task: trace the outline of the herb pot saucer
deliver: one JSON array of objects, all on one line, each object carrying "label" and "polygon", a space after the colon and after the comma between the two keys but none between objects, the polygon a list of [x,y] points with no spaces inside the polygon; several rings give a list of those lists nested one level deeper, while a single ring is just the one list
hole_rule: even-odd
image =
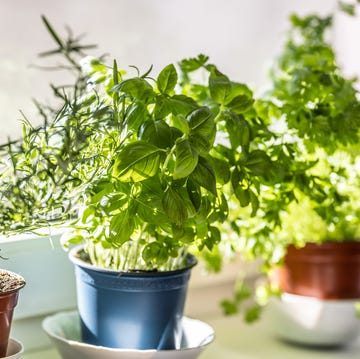
[{"label": "herb pot saucer", "polygon": [[88,344],[81,341],[80,326],[80,319],[77,311],[71,312],[61,312],[43,319],[43,328],[63,358],[70,359],[99,359],[97,358],[107,359],[193,359],[197,358],[214,339],[214,331],[211,326],[201,321],[184,317],[182,319],[182,328],[183,335],[180,349],[168,350],[157,350],[153,349],[147,350],[125,349],[116,349]]},{"label": "herb pot saucer", "polygon": [[7,352],[5,357],[2,358],[7,359],[17,359],[22,357],[24,353],[24,349],[22,343],[12,338],[10,338],[8,344]]},{"label": "herb pot saucer", "polygon": [[297,344],[314,347],[339,347],[347,345],[354,341],[360,334],[360,319],[356,314],[356,304],[360,299],[348,299],[326,300],[308,296],[304,296],[287,293],[282,293],[281,297],[275,297],[270,300],[265,314],[271,323],[277,323],[272,326],[272,330],[277,337],[293,344]]}]

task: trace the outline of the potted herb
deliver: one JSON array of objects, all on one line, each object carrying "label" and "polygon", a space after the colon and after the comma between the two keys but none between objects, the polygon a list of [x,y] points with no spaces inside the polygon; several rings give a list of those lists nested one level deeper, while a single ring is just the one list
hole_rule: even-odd
[{"label": "potted herb", "polygon": [[6,357],[7,353],[11,326],[12,322],[13,312],[16,306],[18,301],[18,297],[20,289],[25,285],[25,280],[19,275],[8,270],[0,269],[0,358]]},{"label": "potted herb", "polygon": [[[304,18],[292,16],[293,29],[289,40],[274,72],[272,96],[280,103],[279,108],[286,121],[288,128],[294,131],[304,146],[304,155],[318,163],[310,170],[319,178],[329,178],[329,182],[323,182],[322,190],[326,198],[313,198],[309,201],[299,196],[298,204],[302,217],[297,216],[298,227],[291,228],[292,209],[284,215],[286,237],[291,238],[289,244],[300,246],[308,242],[320,242],[332,240],[340,242],[359,239],[358,213],[359,209],[359,198],[355,189],[359,185],[358,150],[360,117],[359,113],[360,105],[354,79],[349,80],[343,77],[337,64],[333,49],[326,41],[326,35],[332,23],[332,17],[309,16]],[[307,225],[300,225],[303,219],[311,224],[312,236]],[[328,295],[341,298],[343,294],[330,294]],[[322,223],[316,222],[317,218],[322,218]],[[313,218],[309,222],[307,212]],[[349,297],[360,297],[358,293]]]},{"label": "potted herb", "polygon": [[[245,243],[238,249],[255,258],[262,257],[265,264],[265,273],[270,274],[271,289],[279,289],[283,292],[326,301],[331,299],[340,299],[346,313],[355,318],[355,308],[348,310],[344,301],[358,299],[360,294],[358,286],[360,273],[359,238],[359,202],[358,189],[360,178],[358,157],[359,149],[360,105],[354,79],[345,79],[336,61],[335,52],[326,37],[332,25],[333,17],[307,16],[303,18],[293,15],[291,19],[292,28],[282,54],[277,60],[273,70],[271,88],[260,102],[260,106],[271,112],[273,125],[279,133],[283,133],[297,148],[294,156],[312,164],[306,171],[316,186],[311,185],[306,192],[295,189],[292,193],[295,199],[280,214],[280,226],[274,231],[263,231],[267,228],[254,218],[252,223],[237,220],[238,227],[244,224],[248,229],[242,237]],[[349,319],[351,337],[345,337],[338,332],[332,336],[327,326],[321,328],[325,334],[318,336],[310,329],[316,326],[305,327],[307,332],[287,329],[282,331],[282,335],[296,341],[325,345],[343,344],[358,334],[353,319]],[[235,301],[225,302],[225,308],[235,310],[241,299],[250,295],[242,286]],[[262,190],[262,203],[274,199],[271,191]],[[261,236],[252,235],[253,228],[260,228]],[[300,181],[302,177],[294,177],[292,182]],[[297,323],[303,322],[304,316]],[[310,274],[314,276],[304,278]]]}]

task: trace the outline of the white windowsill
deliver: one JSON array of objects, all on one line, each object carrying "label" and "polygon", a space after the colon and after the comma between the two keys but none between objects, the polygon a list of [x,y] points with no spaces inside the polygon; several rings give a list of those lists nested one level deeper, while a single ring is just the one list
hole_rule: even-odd
[{"label": "white windowsill", "polygon": [[[52,244],[46,237],[36,238],[19,238],[0,241],[1,254],[10,258],[1,262],[1,267],[15,271],[26,278],[27,284],[20,294],[19,303],[15,310],[14,320],[11,335],[19,340],[24,344],[25,350],[24,359],[60,359],[59,355],[51,345],[50,341],[42,329],[41,322],[45,316],[55,312],[76,308],[75,282],[73,271],[73,267],[59,243],[58,235],[53,237]],[[289,345],[282,342],[273,337],[270,324],[266,318],[266,311],[263,319],[254,324],[248,325],[244,324],[240,316],[225,318],[221,313],[219,302],[231,294],[234,280],[242,266],[241,262],[235,262],[226,266],[224,270],[218,275],[205,276],[202,272],[200,264],[193,270],[190,285],[185,312],[187,316],[200,319],[212,325],[216,334],[216,339],[205,351],[201,356],[202,359],[216,359],[220,358],[233,359],[289,359],[330,359],[334,358],[351,359],[358,358],[360,350],[360,338],[349,347],[334,351],[326,350],[313,350]]]}]

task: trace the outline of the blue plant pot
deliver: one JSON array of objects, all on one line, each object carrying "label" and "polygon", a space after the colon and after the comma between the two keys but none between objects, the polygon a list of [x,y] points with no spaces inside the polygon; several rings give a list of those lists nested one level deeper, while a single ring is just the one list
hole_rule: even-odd
[{"label": "blue plant pot", "polygon": [[190,255],[188,259],[188,266],[184,269],[168,272],[122,272],[97,268],[77,258],[76,254],[79,249],[75,247],[70,254],[70,258],[75,265],[76,282],[77,286],[78,307],[81,323],[82,340],[90,344],[114,348],[139,349],[178,349],[181,341],[181,322],[191,269],[197,262],[195,257]]}]

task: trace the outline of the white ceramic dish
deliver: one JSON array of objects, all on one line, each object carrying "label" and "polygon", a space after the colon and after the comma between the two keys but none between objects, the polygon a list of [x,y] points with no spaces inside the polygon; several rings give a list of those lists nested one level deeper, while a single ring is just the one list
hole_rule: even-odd
[{"label": "white ceramic dish", "polygon": [[18,341],[10,337],[8,345],[7,354],[5,358],[3,359],[16,359],[21,358],[24,353],[23,344]]},{"label": "white ceramic dish", "polygon": [[137,350],[117,349],[95,346],[80,342],[80,326],[78,312],[62,312],[45,318],[43,322],[43,330],[47,333],[61,355],[65,359],[157,359],[196,359],[206,347],[213,341],[215,336],[213,328],[207,324],[201,321],[184,317],[182,322],[183,328],[183,337],[181,349],[175,350]]},{"label": "white ceramic dish", "polygon": [[314,346],[342,346],[348,344],[359,336],[360,332],[360,320],[356,314],[355,303],[360,301],[360,300],[322,300],[316,298],[283,293],[280,299],[273,298],[270,302],[266,311],[266,315],[271,319],[271,327],[278,336],[290,342]]}]

